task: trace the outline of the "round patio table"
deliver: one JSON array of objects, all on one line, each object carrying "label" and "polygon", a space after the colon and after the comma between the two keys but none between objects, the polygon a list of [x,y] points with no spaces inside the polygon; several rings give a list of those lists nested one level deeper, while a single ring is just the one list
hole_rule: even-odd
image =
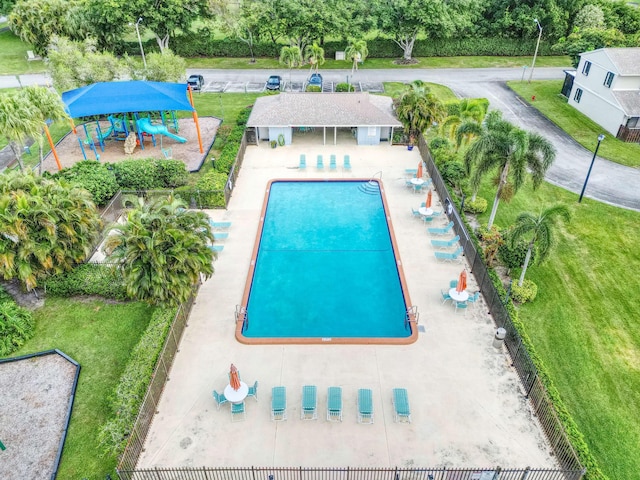
[{"label": "round patio table", "polygon": [[244,382],[240,381],[240,387],[238,390],[234,390],[230,384],[225,387],[224,391],[224,395],[227,400],[232,403],[240,403],[247,397],[248,391],[248,385]]},{"label": "round patio table", "polygon": [[[467,291],[458,292],[455,288],[451,288],[449,291],[449,295],[454,301],[461,302],[467,301],[469,297],[469,295]],[[225,392],[226,394],[226,389]]]}]

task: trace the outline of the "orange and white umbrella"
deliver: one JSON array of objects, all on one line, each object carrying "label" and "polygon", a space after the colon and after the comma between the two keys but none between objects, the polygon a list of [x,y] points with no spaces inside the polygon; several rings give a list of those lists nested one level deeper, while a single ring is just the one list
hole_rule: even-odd
[{"label": "orange and white umbrella", "polygon": [[432,191],[433,190],[429,189],[426,200],[425,206],[426,208],[430,208],[432,203]]},{"label": "orange and white umbrella", "polygon": [[458,292],[463,292],[467,287],[467,277],[466,270],[463,270],[460,275],[459,278],[456,288],[457,293]]},{"label": "orange and white umbrella", "polygon": [[422,162],[420,162],[417,171],[416,178],[422,178],[423,176],[423,167]]},{"label": "orange and white umbrella", "polygon": [[238,371],[236,367],[232,364],[231,363],[229,379],[230,379],[230,386],[236,391],[240,388],[240,381]]}]

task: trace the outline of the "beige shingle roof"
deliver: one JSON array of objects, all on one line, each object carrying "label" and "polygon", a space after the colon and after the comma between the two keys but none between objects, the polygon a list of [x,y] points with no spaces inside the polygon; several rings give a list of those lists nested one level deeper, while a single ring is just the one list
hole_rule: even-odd
[{"label": "beige shingle roof", "polygon": [[257,127],[310,126],[316,127],[329,126],[347,127],[358,126],[391,126],[400,127],[401,123],[397,119],[392,110],[392,101],[389,97],[374,95],[367,93],[281,93],[277,95],[261,97],[257,99],[247,123],[247,127]]},{"label": "beige shingle roof", "polygon": [[640,116],[640,90],[613,90],[612,93],[617,101],[620,105],[627,116]]},{"label": "beige shingle roof", "polygon": [[621,75],[640,75],[640,48],[603,48],[604,51],[614,64],[618,71],[617,73]]}]

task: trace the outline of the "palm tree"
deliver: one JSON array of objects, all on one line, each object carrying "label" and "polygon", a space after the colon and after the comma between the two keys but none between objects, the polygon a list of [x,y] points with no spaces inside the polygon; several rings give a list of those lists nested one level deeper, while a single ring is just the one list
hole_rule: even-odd
[{"label": "palm tree", "polygon": [[213,274],[213,252],[208,247],[213,241],[207,215],[202,212],[187,211],[184,202],[171,197],[148,203],[141,202],[138,206],[128,212],[127,221],[124,225],[115,225],[111,228],[117,233],[107,237],[104,248],[107,255],[118,264],[122,272],[128,295],[151,304],[175,305],[185,301],[202,274],[207,278]]},{"label": "palm tree", "polygon": [[31,105],[25,102],[17,95],[5,95],[0,102],[0,131],[6,138],[17,160],[20,170],[23,171],[24,167],[22,160],[22,154],[27,138],[35,138],[40,134],[41,126],[38,122],[34,120],[36,113]]},{"label": "palm tree", "polygon": [[555,159],[556,151],[550,142],[538,134],[525,131],[502,119],[502,113],[498,111],[492,111],[485,118],[483,127],[480,135],[471,145],[465,155],[465,162],[468,173],[475,164],[475,172],[471,179],[471,183],[474,190],[474,197],[484,176],[497,168],[499,172],[498,185],[492,209],[488,223],[488,229],[492,226],[496,215],[500,199],[509,200],[525,182],[527,172],[529,172],[533,181],[533,188],[536,189],[542,182],[546,172]]},{"label": "palm tree", "polygon": [[424,82],[417,80],[408,85],[408,87],[399,98],[394,100],[394,105],[398,119],[403,123],[405,130],[409,133],[410,145],[413,145],[417,136],[425,132],[427,128],[440,121],[444,116],[444,108],[442,104],[435,95],[431,93],[428,87]]},{"label": "palm tree", "polygon": [[534,214],[527,212],[520,214],[516,219],[515,224],[510,237],[512,246],[516,244],[518,240],[524,237],[529,237],[528,247],[518,284],[522,286],[531,256],[534,245],[537,245],[538,263],[546,258],[555,242],[553,232],[557,219],[559,218],[565,221],[570,221],[570,213],[567,207],[563,205],[556,205],[542,211],[537,217]]},{"label": "palm tree", "polygon": [[6,279],[17,278],[29,292],[37,287],[39,280],[49,275],[69,271],[76,265],[83,262],[91,252],[101,229],[101,221],[88,191],[62,180],[53,180],[14,171],[0,177],[0,261],[0,274]]},{"label": "palm tree", "polygon": [[307,45],[305,51],[305,55],[311,67],[310,72],[314,70],[317,74],[319,66],[325,63],[324,49],[318,45],[315,41],[312,45]]},{"label": "palm tree", "polygon": [[292,68],[297,67],[301,64],[302,60],[301,49],[297,46],[284,46],[281,50],[279,61],[282,64],[286,65],[290,72],[290,84],[291,82],[291,72]]},{"label": "palm tree", "polygon": [[39,173],[42,174],[44,134],[50,138],[47,125],[47,121],[56,121],[65,119],[69,119],[69,115],[65,112],[64,106],[59,95],[44,87],[36,86],[29,86],[20,91],[20,97],[32,107],[33,121],[40,124],[42,128],[38,136],[39,152]]},{"label": "palm tree", "polygon": [[482,98],[464,99],[448,102],[445,106],[448,114],[441,126],[441,132],[446,135],[451,139],[456,141],[456,151],[463,144],[470,142],[475,137],[481,134],[482,122],[487,112],[489,103],[487,99]]},{"label": "palm tree", "polygon": [[346,58],[352,62],[352,70],[351,75],[353,78],[354,72],[358,70],[358,62],[364,62],[368,54],[367,44],[365,40],[353,40],[347,47],[345,51]]}]

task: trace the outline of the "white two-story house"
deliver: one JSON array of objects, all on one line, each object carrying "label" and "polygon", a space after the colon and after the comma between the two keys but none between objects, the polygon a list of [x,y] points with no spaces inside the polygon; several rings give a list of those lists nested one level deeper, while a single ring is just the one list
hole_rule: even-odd
[{"label": "white two-story house", "polygon": [[581,54],[580,60],[568,98],[570,104],[597,123],[610,133],[625,141],[640,142],[640,48],[603,48]]}]

